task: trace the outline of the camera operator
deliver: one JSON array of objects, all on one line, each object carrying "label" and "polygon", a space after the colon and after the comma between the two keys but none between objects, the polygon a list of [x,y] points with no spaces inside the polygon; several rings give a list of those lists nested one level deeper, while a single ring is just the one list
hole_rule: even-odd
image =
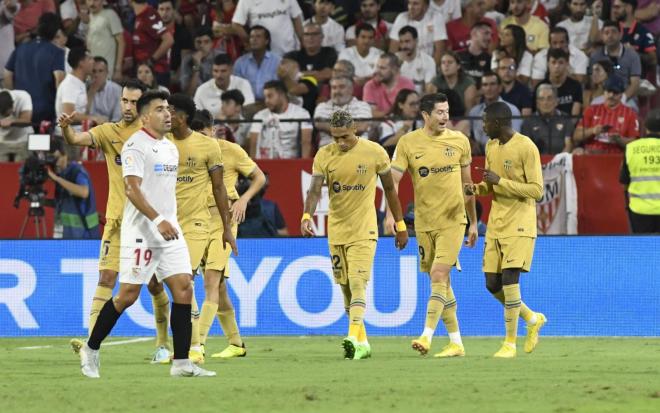
[{"label": "camera operator", "polygon": [[29,134],[33,132],[32,126],[14,126],[17,124],[29,125],[31,123],[32,111],[32,100],[30,96],[27,92],[19,90],[4,90],[0,89],[0,162],[9,161],[21,161],[27,158],[27,138]]},{"label": "camera operator", "polygon": [[52,139],[51,144],[51,153],[55,160],[54,164],[55,170],[48,169],[48,176],[56,183],[55,200],[55,238],[74,239],[99,239],[99,220],[96,208],[96,202],[91,180],[88,173],[80,163],[74,160],[69,160],[65,145],[62,139]]}]

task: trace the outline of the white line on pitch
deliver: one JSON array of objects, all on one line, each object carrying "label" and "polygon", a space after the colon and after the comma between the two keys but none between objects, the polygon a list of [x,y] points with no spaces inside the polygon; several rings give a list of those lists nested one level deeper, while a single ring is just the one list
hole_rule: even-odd
[{"label": "white line on pitch", "polygon": [[[115,341],[104,343],[104,346],[108,346],[128,344],[153,340],[153,337],[142,337],[139,338],[124,340]],[[45,345],[43,346],[36,346],[18,347],[19,350],[33,350],[53,348],[53,345]]]}]

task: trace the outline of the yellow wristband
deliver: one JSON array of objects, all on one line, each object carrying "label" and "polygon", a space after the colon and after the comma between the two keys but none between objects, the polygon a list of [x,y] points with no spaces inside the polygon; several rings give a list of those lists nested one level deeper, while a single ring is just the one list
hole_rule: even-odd
[{"label": "yellow wristband", "polygon": [[311,220],[311,215],[309,213],[305,213],[302,215],[301,222],[305,220]]},{"label": "yellow wristband", "polygon": [[397,232],[402,232],[407,230],[407,227],[404,221],[402,220],[395,223],[395,227]]}]

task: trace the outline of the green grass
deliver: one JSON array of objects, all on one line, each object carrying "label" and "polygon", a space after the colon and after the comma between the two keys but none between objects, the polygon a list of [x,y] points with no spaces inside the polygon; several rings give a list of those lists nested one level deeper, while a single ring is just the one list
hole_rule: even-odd
[{"label": "green grass", "polygon": [[[533,356],[522,353],[522,337],[519,343],[519,356],[511,361],[491,358],[499,346],[499,339],[465,338],[467,357],[445,360],[419,357],[409,348],[409,338],[371,338],[374,358],[358,361],[343,361],[339,337],[261,337],[247,339],[249,357],[226,361],[208,360],[204,367],[218,371],[218,377],[201,379],[171,379],[166,366],[151,366],[146,360],[153,347],[152,341],[105,347],[101,353],[101,380],[86,379],[80,374],[78,358],[72,354],[64,338],[0,339],[0,413],[25,412],[173,412],[182,413],[205,412],[428,412],[660,412],[660,339],[543,338]],[[225,342],[215,337],[208,345],[210,352],[222,350]],[[51,348],[26,350],[19,347],[47,345]],[[444,338],[437,337],[434,351],[444,345]]]}]

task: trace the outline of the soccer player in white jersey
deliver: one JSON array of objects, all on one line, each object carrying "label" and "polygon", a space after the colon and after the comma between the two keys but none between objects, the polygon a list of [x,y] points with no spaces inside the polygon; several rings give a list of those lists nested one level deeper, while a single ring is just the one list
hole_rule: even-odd
[{"label": "soccer player in white jersey", "polygon": [[170,376],[215,376],[216,373],[199,368],[188,359],[191,337],[191,266],[187,247],[177,220],[176,187],[179,154],[175,145],[163,136],[171,129],[171,117],[167,100],[170,95],[159,91],[149,91],[141,96],[137,103],[137,110],[142,119],[143,128],[132,135],[123,147],[121,157],[125,189],[128,200],[125,204],[121,229],[119,292],[115,297],[105,303],[87,342],[80,350],[82,374],[91,378],[99,378],[99,351],[102,341],[108,336],[121,314],[138,299],[142,285],[148,283],[154,273],[160,282],[166,283],[172,295],[171,324],[174,348],[173,364],[170,370]]}]

